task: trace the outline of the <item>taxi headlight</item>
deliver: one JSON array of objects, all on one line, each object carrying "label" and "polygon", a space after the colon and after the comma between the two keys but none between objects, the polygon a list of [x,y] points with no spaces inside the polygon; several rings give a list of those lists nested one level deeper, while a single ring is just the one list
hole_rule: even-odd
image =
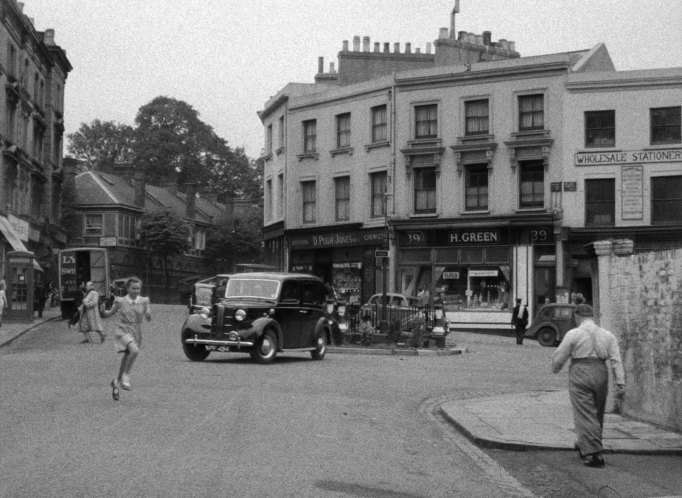
[{"label": "taxi headlight", "polygon": [[211,309],[207,307],[204,307],[200,309],[199,314],[202,319],[209,319],[211,316]]},{"label": "taxi headlight", "polygon": [[243,321],[246,317],[246,311],[242,309],[238,309],[235,313],[235,320],[238,321]]}]

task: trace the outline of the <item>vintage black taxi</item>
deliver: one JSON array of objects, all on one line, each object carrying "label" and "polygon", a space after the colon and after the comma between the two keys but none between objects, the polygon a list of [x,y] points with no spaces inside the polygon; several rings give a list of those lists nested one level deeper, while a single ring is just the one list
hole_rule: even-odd
[{"label": "vintage black taxi", "polygon": [[211,352],[241,352],[250,354],[253,359],[262,364],[271,363],[277,354],[295,351],[309,351],[314,360],[321,360],[325,357],[327,346],[332,340],[331,333],[333,321],[327,312],[325,287],[319,278],[309,275],[290,273],[239,273],[230,276],[223,297],[219,298],[213,306],[202,309],[200,313],[188,315],[181,331],[181,340],[184,353],[191,361],[201,361],[207,358]]}]

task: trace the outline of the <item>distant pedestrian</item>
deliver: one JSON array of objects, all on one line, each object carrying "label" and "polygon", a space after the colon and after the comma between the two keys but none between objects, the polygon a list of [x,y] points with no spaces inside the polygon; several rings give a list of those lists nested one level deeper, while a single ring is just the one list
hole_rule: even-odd
[{"label": "distant pedestrian", "polygon": [[361,344],[366,345],[371,344],[372,340],[375,330],[371,323],[371,315],[369,312],[365,312],[362,316],[360,323],[358,327],[358,333],[360,334]]},{"label": "distant pedestrian", "polygon": [[42,317],[45,305],[47,298],[47,290],[42,281],[35,284],[34,293],[34,313],[36,312],[38,313],[38,317]]},{"label": "distant pedestrian", "polygon": [[117,326],[116,333],[116,348],[118,352],[123,353],[117,377],[111,382],[113,400],[119,400],[119,387],[130,391],[130,371],[138,355],[142,340],[141,322],[143,318],[150,322],[152,318],[149,298],[140,296],[142,281],[136,277],[131,277],[126,282],[127,295],[115,299],[111,309],[102,311],[102,316],[106,318],[113,316],[116,312],[120,312],[120,322]]},{"label": "distant pedestrian", "polygon": [[514,309],[513,307],[511,325],[515,328],[516,342],[517,345],[522,345],[529,317],[527,306],[522,306],[522,299],[517,297]]},{"label": "distant pedestrian", "polygon": [[2,321],[4,310],[7,305],[7,301],[5,289],[1,288],[0,289],[0,326],[2,325]]},{"label": "distant pedestrian", "polygon": [[602,440],[603,423],[608,387],[609,366],[611,368],[617,388],[616,396],[620,399],[624,395],[625,383],[624,373],[617,339],[611,332],[596,325],[593,319],[594,313],[591,305],[581,304],[575,308],[575,316],[577,327],[567,332],[555,353],[552,362],[552,371],[557,374],[570,357],[569,380],[569,396],[573,409],[575,430],[577,437],[576,447],[584,464],[590,467],[604,467]]},{"label": "distant pedestrian", "polygon": [[89,342],[89,332],[98,332],[102,344],[105,340],[105,335],[99,309],[100,301],[100,297],[94,286],[93,282],[89,281],[85,286],[86,295],[83,298],[81,314],[79,324],[80,329],[86,339],[82,342]]},{"label": "distant pedestrian", "polygon": [[430,297],[430,293],[426,286],[422,284],[419,291],[417,295],[418,305],[418,306],[423,307],[427,307],[429,304]]}]

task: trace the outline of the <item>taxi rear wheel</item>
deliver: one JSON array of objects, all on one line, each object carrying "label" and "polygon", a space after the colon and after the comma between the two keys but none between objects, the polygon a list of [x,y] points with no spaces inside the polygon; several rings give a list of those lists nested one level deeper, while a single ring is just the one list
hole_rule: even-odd
[{"label": "taxi rear wheel", "polygon": [[260,364],[267,364],[272,362],[276,356],[277,348],[277,341],[275,333],[271,330],[266,330],[258,340],[252,353],[252,357]]},{"label": "taxi rear wheel", "polygon": [[537,338],[539,344],[546,347],[551,347],[556,345],[556,335],[555,331],[549,328],[543,328],[538,331]]},{"label": "taxi rear wheel", "polygon": [[193,337],[194,333],[190,330],[184,330],[181,335],[182,341],[182,345],[184,353],[189,360],[194,361],[202,361],[208,357],[210,353],[210,351],[206,349],[206,345],[189,344],[185,343],[186,339]]}]

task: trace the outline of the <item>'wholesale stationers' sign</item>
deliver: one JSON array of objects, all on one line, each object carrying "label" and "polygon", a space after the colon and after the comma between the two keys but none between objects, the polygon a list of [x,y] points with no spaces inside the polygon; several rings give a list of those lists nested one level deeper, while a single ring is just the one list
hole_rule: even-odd
[{"label": "'wholesale stationers' sign", "polygon": [[599,152],[580,152],[575,154],[575,166],[595,166],[625,164],[638,164],[668,162],[678,162],[682,161],[682,149],[676,148],[674,149],[637,150],[627,151]]}]

